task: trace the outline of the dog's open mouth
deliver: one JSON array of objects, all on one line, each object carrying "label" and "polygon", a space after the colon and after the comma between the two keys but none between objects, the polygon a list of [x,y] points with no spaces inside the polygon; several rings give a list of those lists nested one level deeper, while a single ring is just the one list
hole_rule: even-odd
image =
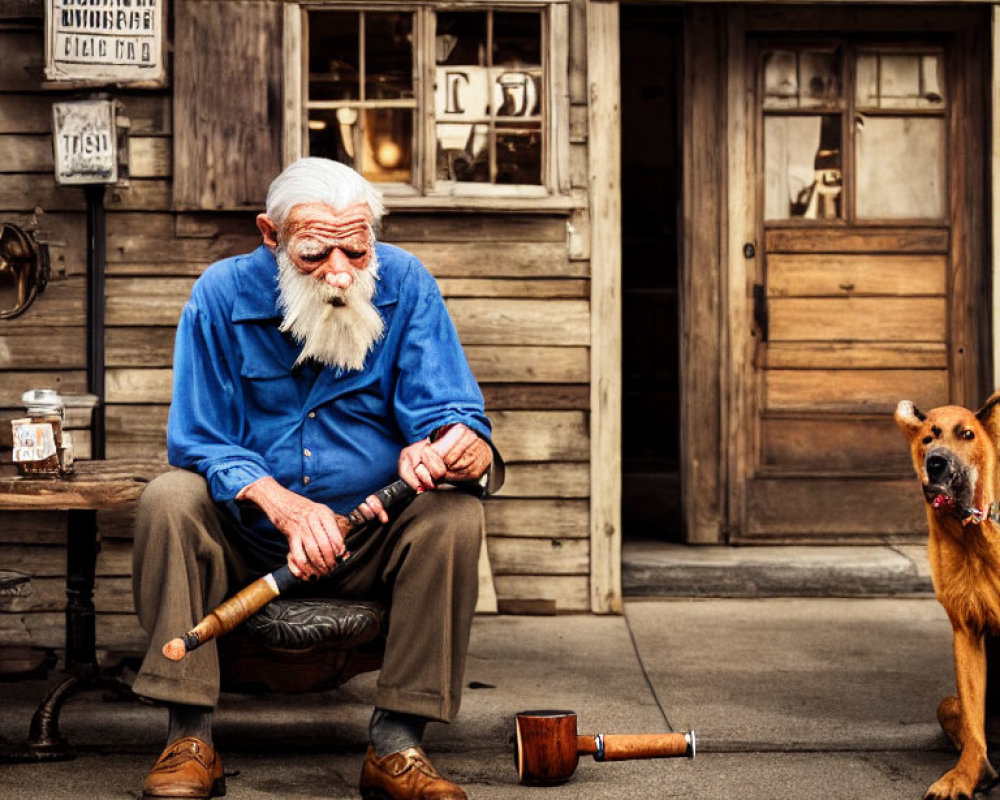
[{"label": "dog's open mouth", "polygon": [[955,498],[944,494],[936,494],[930,501],[932,508],[936,510],[951,510],[955,508],[956,504]]}]

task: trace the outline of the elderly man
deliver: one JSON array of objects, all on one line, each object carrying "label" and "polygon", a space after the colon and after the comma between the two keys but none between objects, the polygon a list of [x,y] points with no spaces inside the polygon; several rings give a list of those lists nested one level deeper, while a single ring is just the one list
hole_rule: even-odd
[{"label": "elderly man", "polygon": [[[427,720],[450,721],[458,710],[467,648],[478,583],[477,567],[483,524],[481,501],[468,493],[438,488],[442,481],[500,484],[503,466],[492,445],[482,399],[433,278],[412,254],[374,240],[383,209],[379,193],[353,170],[333,161],[306,157],[287,168],[270,186],[265,213],[256,218],[264,244],[252,253],[216,262],[197,282],[180,320],[175,346],[174,391],[168,426],[168,458],[178,468],[154,480],[143,494],[137,515],[133,578],[137,613],[152,642],[133,687],[136,693],[163,702],[169,708],[168,745],[142,784],[147,797],[208,797],[224,792],[222,764],[212,744],[211,717],[219,692],[218,655],[212,642],[174,663],[160,653],[163,643],[188,629],[238,585],[287,563],[296,575],[339,597],[383,597],[390,609],[384,665],[380,673],[360,786],[363,797],[452,799],[467,795],[435,770],[419,746]],[[346,549],[336,520],[358,504],[377,528],[342,565],[336,562]],[[419,494],[392,520],[372,493],[399,474]]]}]

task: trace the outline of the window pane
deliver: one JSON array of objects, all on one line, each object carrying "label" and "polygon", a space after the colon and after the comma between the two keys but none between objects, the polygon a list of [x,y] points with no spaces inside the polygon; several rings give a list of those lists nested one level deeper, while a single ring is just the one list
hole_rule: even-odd
[{"label": "window pane", "polygon": [[541,184],[541,131],[538,125],[529,127],[520,125],[515,127],[498,124],[496,134],[497,170],[496,183],[505,184]]},{"label": "window pane", "polygon": [[541,104],[541,72],[532,73],[522,70],[501,70],[493,69],[493,89],[492,108],[496,116],[507,117],[539,117]]},{"label": "window pane", "polygon": [[811,116],[770,116],[765,119],[765,216],[767,220],[800,219],[834,219],[842,216],[841,130],[839,115]]},{"label": "window pane", "polygon": [[360,98],[360,65],[359,12],[314,12],[309,14],[309,99],[317,102]]},{"label": "window pane", "polygon": [[840,56],[838,51],[798,50],[783,49],[765,51],[763,57],[765,91],[764,108],[807,108],[830,107],[837,108],[841,106]]},{"label": "window pane", "polygon": [[388,99],[413,98],[412,14],[407,13],[379,13],[367,12],[365,16],[365,65],[366,99]]},{"label": "window pane", "polygon": [[365,125],[364,148],[361,171],[366,178],[374,182],[410,182],[412,173],[413,113],[408,109],[378,108],[365,111]]},{"label": "window pane", "polygon": [[855,135],[857,154],[857,214],[862,219],[942,219],[946,214],[945,145],[946,141],[945,120],[935,117],[878,117],[859,115]]},{"label": "window pane", "polygon": [[437,157],[437,179],[447,181],[478,182],[489,182],[489,124],[465,124],[439,123],[436,127],[438,144]]},{"label": "window pane", "polygon": [[494,12],[493,49],[492,66],[532,67],[541,68],[541,18],[539,12]]},{"label": "window pane", "polygon": [[944,61],[939,53],[865,53],[858,56],[857,73],[857,101],[860,106],[870,108],[901,109],[944,108],[945,102]]},{"label": "window pane", "polygon": [[766,108],[787,107],[796,107],[798,102],[798,68],[797,55],[794,51],[786,50],[775,50],[764,52],[765,97],[764,103]]},{"label": "window pane", "polygon": [[308,126],[309,144],[309,155],[327,158],[344,163],[352,167],[357,167],[357,159],[359,127],[358,128],[359,114],[355,108],[342,108],[334,110],[322,110],[314,109],[309,112]]},{"label": "window pane", "polygon": [[437,24],[436,47],[436,63],[440,65],[468,65],[487,66],[487,12],[439,12],[436,17]]}]

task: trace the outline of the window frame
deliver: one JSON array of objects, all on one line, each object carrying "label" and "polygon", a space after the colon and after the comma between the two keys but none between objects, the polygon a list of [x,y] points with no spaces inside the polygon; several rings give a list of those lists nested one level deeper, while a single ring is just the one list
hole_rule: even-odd
[{"label": "window frame", "polygon": [[[336,0],[300,0],[285,5],[283,32],[284,92],[282,152],[285,165],[306,154],[308,138],[308,32],[307,15],[313,10],[413,12],[414,16],[414,93],[415,97],[413,179],[408,183],[377,183],[390,207],[426,207],[466,205],[473,207],[572,208],[576,203],[570,195],[569,156],[569,95],[568,82],[569,0],[509,0],[502,2],[475,0],[424,2],[417,0],[380,0],[365,3]],[[436,11],[540,11],[541,20],[541,42],[544,98],[542,112],[543,141],[541,170],[542,182],[538,185],[438,181],[436,177],[436,141],[434,104]]]}]

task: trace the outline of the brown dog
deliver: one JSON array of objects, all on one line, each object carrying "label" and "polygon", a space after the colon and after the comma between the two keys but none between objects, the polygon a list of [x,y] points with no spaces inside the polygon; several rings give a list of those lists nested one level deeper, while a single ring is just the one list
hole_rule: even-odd
[{"label": "brown dog", "polygon": [[909,442],[913,464],[923,487],[929,526],[928,555],[936,595],[946,612],[953,629],[953,647],[957,695],[944,698],[938,709],[939,723],[961,753],[958,763],[929,788],[924,798],[971,798],[975,790],[991,787],[999,779],[987,756],[985,733],[986,660],[984,646],[984,632],[1000,632],[1000,509],[998,502],[998,460],[997,443],[1000,438],[1000,391],[994,393],[977,414],[958,406],[944,406],[923,414],[909,401],[899,402],[894,418]]}]

